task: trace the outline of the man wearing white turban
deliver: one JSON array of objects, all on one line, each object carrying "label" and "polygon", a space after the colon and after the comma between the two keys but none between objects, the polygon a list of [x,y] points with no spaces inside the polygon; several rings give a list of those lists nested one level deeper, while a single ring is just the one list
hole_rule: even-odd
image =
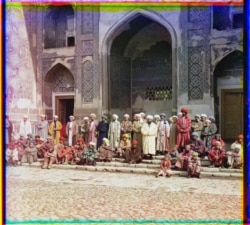
[{"label": "man wearing white turban", "polygon": [[155,123],[153,121],[153,116],[149,115],[147,117],[147,122],[142,125],[141,132],[143,136],[143,154],[146,155],[150,155],[151,159],[153,154],[154,156],[156,152],[155,146],[156,148],[156,143],[155,143],[157,132],[157,127]]},{"label": "man wearing white turban", "polygon": [[67,121],[66,130],[66,134],[68,137],[68,146],[72,146],[76,145],[76,138],[78,131],[78,127],[74,119],[74,116],[70,115],[72,116],[69,116],[70,121],[68,123]]},{"label": "man wearing white turban", "polygon": [[41,137],[39,138],[44,138],[46,141],[48,134],[48,122],[49,121],[45,120],[45,115],[41,115],[40,118],[41,118],[38,122],[37,120],[36,127],[36,135],[38,135]]},{"label": "man wearing white turban", "polygon": [[29,116],[25,115],[23,116],[23,120],[20,124],[19,134],[23,134],[26,139],[27,134],[32,133],[32,129],[30,121],[28,121],[28,117]]},{"label": "man wearing white turban", "polygon": [[113,149],[117,149],[120,141],[121,126],[119,121],[118,120],[118,115],[114,114],[112,116],[112,121],[110,123],[108,134],[108,138],[110,141],[110,145]]}]

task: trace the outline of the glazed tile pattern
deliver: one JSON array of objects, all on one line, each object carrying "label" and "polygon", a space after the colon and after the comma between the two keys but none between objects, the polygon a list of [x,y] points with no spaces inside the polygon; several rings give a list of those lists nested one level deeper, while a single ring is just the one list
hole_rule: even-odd
[{"label": "glazed tile pattern", "polygon": [[[173,224],[178,224],[178,221],[197,220],[206,220],[219,221],[213,224],[220,224],[220,221],[239,221],[241,218],[242,198],[241,185],[242,181],[238,180],[222,179],[188,179],[183,177],[157,178],[140,174],[112,173],[96,172],[77,170],[61,170],[57,169],[45,170],[34,167],[8,167],[6,171],[7,184],[6,191],[6,220],[20,222],[35,220],[36,221],[49,221],[54,224],[59,221],[73,220],[75,225],[79,219],[79,225],[81,221],[92,220],[104,221],[103,224],[108,224],[118,220],[127,221],[136,220],[131,224],[136,224],[137,220],[149,221],[143,224],[154,224],[154,221],[162,220],[173,221]],[[121,222],[115,224],[125,224]]]}]

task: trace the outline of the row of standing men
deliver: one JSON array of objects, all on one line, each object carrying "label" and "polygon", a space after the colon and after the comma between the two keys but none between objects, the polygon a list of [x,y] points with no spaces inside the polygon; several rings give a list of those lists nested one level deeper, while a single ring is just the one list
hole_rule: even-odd
[{"label": "row of standing men", "polygon": [[[106,116],[102,116],[102,120],[98,122],[94,113],[91,113],[89,117],[84,117],[79,130],[78,125],[75,121],[74,116],[70,116],[66,126],[66,135],[68,147],[75,145],[78,137],[82,137],[85,143],[93,142],[96,143],[97,150],[101,145],[104,138],[108,138],[111,146],[114,150],[118,148],[123,135],[127,135],[129,140],[137,140],[139,147],[143,150],[143,154],[155,155],[156,154],[163,154],[170,149],[172,149],[177,145],[179,149],[183,149],[190,139],[190,133],[195,131],[198,135],[198,138],[203,140],[205,145],[209,150],[211,147],[211,141],[216,133],[217,129],[214,117],[207,118],[206,114],[195,115],[195,119],[192,122],[188,114],[188,109],[182,108],[180,113],[176,116],[172,116],[167,121],[166,114],[162,113],[154,116],[148,115],[146,118],[145,113],[134,114],[133,122],[129,120],[130,116],[126,113],[122,122],[118,121],[118,116],[114,113],[109,124]],[[48,135],[52,136],[57,144],[61,135],[62,137],[62,129],[63,127],[56,114],[53,117],[53,121],[49,124],[45,115],[41,115],[41,119],[35,124],[36,129],[35,134],[46,140]],[[20,124],[20,128],[19,133],[25,136],[30,133],[32,133],[31,125],[26,115],[24,115],[23,120]]]}]

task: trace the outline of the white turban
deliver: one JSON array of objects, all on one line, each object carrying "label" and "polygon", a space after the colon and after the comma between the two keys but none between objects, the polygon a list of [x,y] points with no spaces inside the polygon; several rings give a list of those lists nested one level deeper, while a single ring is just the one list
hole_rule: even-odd
[{"label": "white turban", "polygon": [[131,117],[127,114],[124,114],[124,117]]},{"label": "white turban", "polygon": [[140,119],[141,115],[142,114],[135,114],[135,117],[139,117]]},{"label": "white turban", "polygon": [[200,116],[201,115],[197,114],[194,116],[200,118]]},{"label": "white turban", "polygon": [[112,117],[113,117],[117,120],[118,119],[118,115],[117,114],[113,114]]},{"label": "white turban", "polygon": [[23,115],[23,118],[28,118],[28,116],[27,115]]},{"label": "white turban", "polygon": [[241,147],[241,145],[239,144],[234,144],[234,149],[240,149]]},{"label": "white turban", "polygon": [[57,118],[58,120],[58,116],[56,115],[54,115],[53,118]]},{"label": "white turban", "polygon": [[71,116],[68,117],[74,119],[74,118],[75,117],[71,115]]},{"label": "white turban", "polygon": [[88,117],[84,117],[83,120],[88,120],[89,118]]},{"label": "white turban", "polygon": [[92,116],[95,118],[96,118],[96,114],[92,113],[89,115]]},{"label": "white turban", "polygon": [[160,118],[160,116],[158,115],[154,115],[154,118]]},{"label": "white turban", "polygon": [[145,118],[149,119],[153,119],[153,116],[151,115],[149,115]]},{"label": "white turban", "polygon": [[43,114],[41,115],[39,116],[41,117],[45,117],[47,116]]},{"label": "white turban", "polygon": [[201,117],[206,117],[207,119],[207,115],[205,114],[201,114]]},{"label": "white turban", "polygon": [[93,142],[89,142],[89,145],[95,146],[96,144]]}]

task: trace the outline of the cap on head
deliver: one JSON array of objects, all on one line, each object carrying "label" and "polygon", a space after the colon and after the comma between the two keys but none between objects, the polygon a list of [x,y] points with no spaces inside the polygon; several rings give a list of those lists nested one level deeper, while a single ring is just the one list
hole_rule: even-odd
[{"label": "cap on head", "polygon": [[138,143],[138,141],[137,140],[133,140],[132,143],[132,145],[137,145]]},{"label": "cap on head", "polygon": [[199,136],[197,132],[192,132],[192,134],[190,135],[198,137]]},{"label": "cap on head", "polygon": [[244,139],[244,137],[241,133],[239,136],[238,134],[238,139]]},{"label": "cap on head", "polygon": [[182,108],[181,111],[183,113],[188,113],[188,109],[186,108]]},{"label": "cap on head", "polygon": [[149,115],[145,118],[150,119],[152,120],[153,118],[153,116],[151,115]]},{"label": "cap on head", "polygon": [[89,142],[89,146],[95,146],[97,145],[93,142]]}]

